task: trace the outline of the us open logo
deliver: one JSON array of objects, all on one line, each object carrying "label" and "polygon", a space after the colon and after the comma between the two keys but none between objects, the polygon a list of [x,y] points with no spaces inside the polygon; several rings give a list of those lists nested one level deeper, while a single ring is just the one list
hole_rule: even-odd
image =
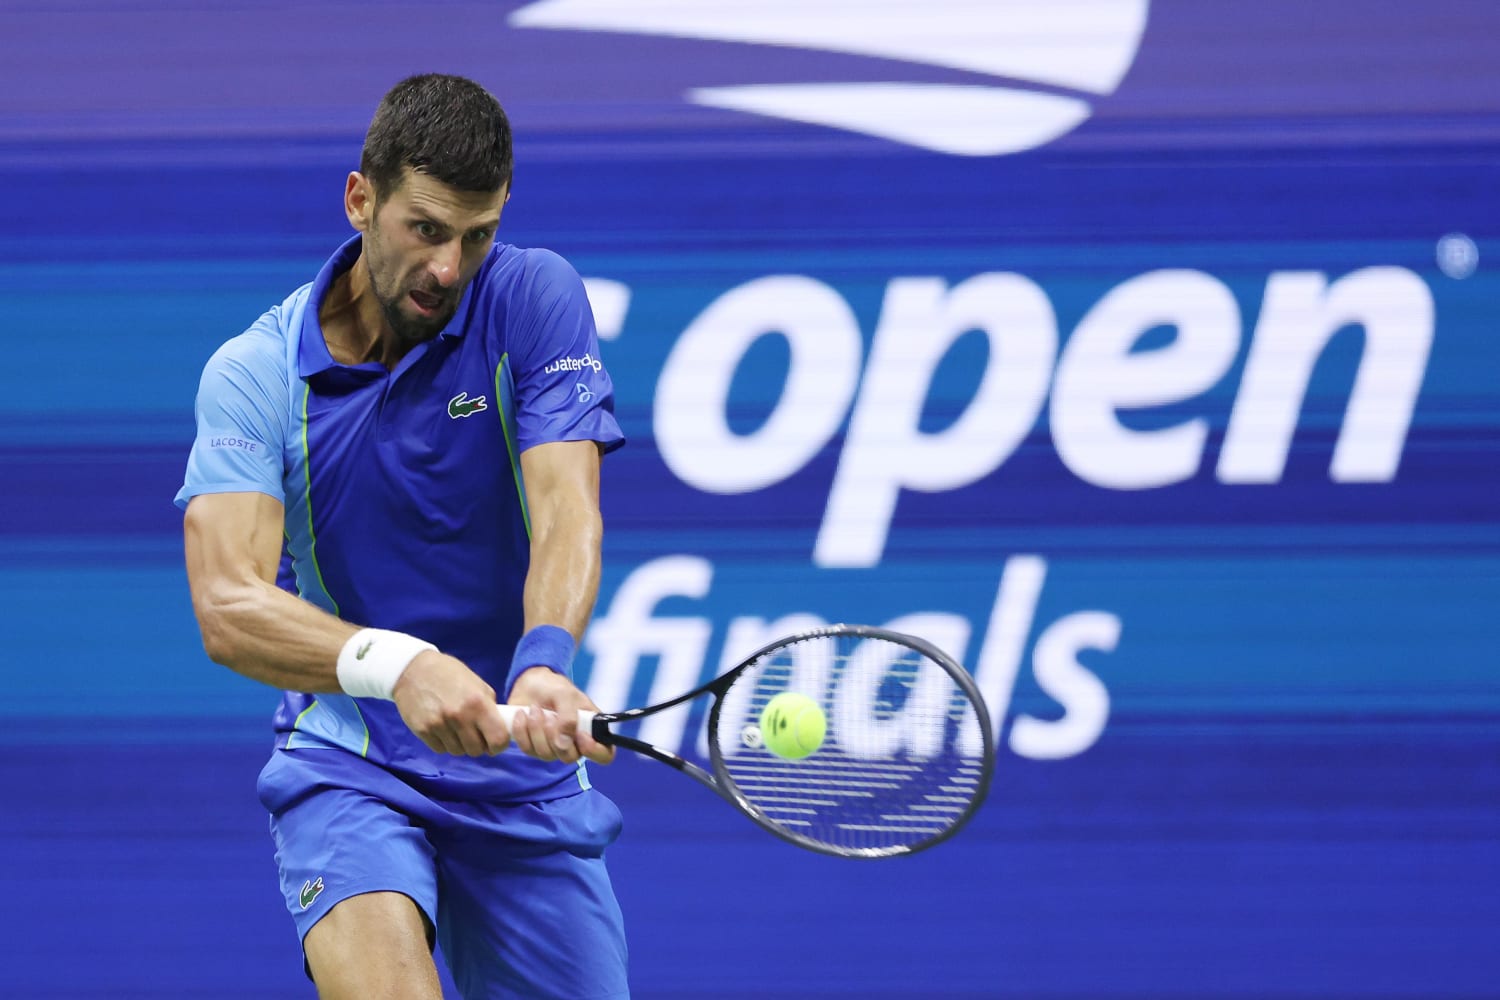
[{"label": "us open logo", "polygon": [[[1092,115],[1095,99],[1114,93],[1135,58],[1147,22],[1148,0],[926,0],[728,0],[540,0],[513,13],[509,22],[517,27],[630,33],[814,50],[882,60],[870,73],[883,79],[755,84],[692,88],[683,96],[691,103],[850,131],[954,156],[992,156],[1017,153],[1044,145],[1075,129]],[[900,79],[891,62],[921,65],[929,78],[935,69],[952,71],[953,83]]]}]

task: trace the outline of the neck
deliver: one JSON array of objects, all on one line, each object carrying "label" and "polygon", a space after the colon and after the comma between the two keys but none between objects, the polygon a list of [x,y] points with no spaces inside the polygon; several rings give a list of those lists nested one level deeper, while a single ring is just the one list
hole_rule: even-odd
[{"label": "neck", "polygon": [[392,369],[404,354],[373,291],[366,259],[362,252],[351,269],[334,280],[319,310],[319,319],[331,357],[342,364],[359,364],[375,361]]}]

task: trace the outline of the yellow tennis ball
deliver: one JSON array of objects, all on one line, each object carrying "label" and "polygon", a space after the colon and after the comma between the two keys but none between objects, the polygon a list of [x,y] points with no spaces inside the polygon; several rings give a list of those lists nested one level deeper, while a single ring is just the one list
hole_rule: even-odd
[{"label": "yellow tennis ball", "polygon": [[771,698],[760,714],[760,730],[764,746],[777,756],[788,759],[802,759],[819,749],[825,740],[827,722],[825,712],[810,698],[797,692],[784,692]]}]

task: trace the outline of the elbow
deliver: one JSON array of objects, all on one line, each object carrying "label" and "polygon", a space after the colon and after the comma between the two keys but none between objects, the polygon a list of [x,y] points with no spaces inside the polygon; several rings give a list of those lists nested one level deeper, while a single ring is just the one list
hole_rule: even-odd
[{"label": "elbow", "polygon": [[251,598],[242,588],[226,586],[209,588],[200,595],[195,595],[194,609],[204,650],[209,659],[217,664],[233,668],[240,652],[239,637],[243,634],[237,623]]},{"label": "elbow", "polygon": [[231,639],[230,631],[217,621],[199,616],[199,624],[204,652],[211,661],[222,666],[231,666],[235,658],[234,645]]}]

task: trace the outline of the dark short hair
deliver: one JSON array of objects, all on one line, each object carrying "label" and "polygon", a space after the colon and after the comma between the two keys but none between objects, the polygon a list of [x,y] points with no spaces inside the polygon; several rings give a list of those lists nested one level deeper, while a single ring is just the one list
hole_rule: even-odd
[{"label": "dark short hair", "polygon": [[377,198],[382,200],[399,188],[407,166],[458,190],[468,192],[494,192],[510,182],[513,164],[512,139],[508,119],[498,101],[481,86],[463,77],[440,74],[410,76],[391,89],[379,104],[366,135],[359,170],[374,184]]}]

